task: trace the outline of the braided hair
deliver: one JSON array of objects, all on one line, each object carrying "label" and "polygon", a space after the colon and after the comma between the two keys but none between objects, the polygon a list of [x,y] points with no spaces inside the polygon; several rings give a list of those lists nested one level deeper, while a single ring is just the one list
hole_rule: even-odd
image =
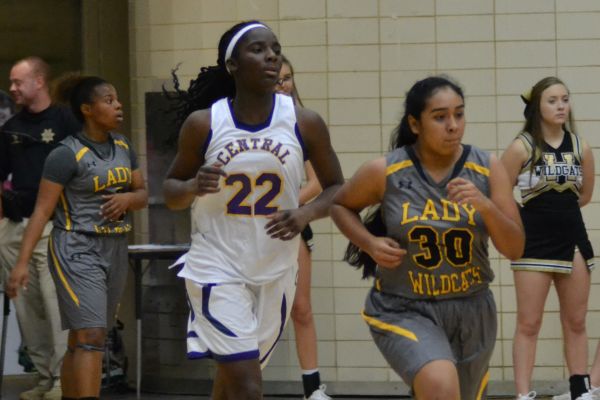
[{"label": "braided hair", "polygon": [[[201,67],[197,77],[191,80],[188,90],[182,90],[177,72],[178,66],[171,71],[174,88],[174,93],[168,91],[163,85],[163,93],[170,102],[170,107],[168,111],[174,114],[176,128],[173,136],[167,139],[167,144],[173,145],[177,141],[180,128],[187,117],[194,111],[208,108],[219,99],[226,97],[231,98],[235,96],[236,91],[234,79],[227,70],[225,56],[228,45],[236,33],[248,25],[261,23],[254,20],[239,23],[233,26],[221,36],[218,47],[217,66]],[[236,58],[238,54],[237,48],[233,48],[232,58]]]}]

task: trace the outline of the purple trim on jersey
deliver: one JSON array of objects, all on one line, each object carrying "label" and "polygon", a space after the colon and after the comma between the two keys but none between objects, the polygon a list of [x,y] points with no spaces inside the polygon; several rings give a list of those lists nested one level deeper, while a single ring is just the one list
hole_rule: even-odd
[{"label": "purple trim on jersey", "polygon": [[195,319],[195,313],[191,303],[187,294],[187,291],[186,293],[186,301],[188,305],[189,311],[190,309],[190,320],[193,322]]},{"label": "purple trim on jersey", "polygon": [[[204,159],[204,157],[207,151],[209,145],[212,139],[213,133],[212,129],[210,129],[208,133],[207,137],[202,147],[202,152],[201,154]],[[178,265],[180,265],[179,263]]]},{"label": "purple trim on jersey", "polygon": [[248,352],[237,353],[226,355],[220,355],[212,354],[212,358],[219,362],[230,362],[248,360],[257,359],[259,356],[259,350],[246,351]]},{"label": "purple trim on jersey", "polygon": [[210,294],[212,287],[218,285],[213,283],[202,287],[202,313],[205,318],[218,330],[222,333],[228,336],[233,337],[237,337],[234,333],[225,326],[213,316],[211,314],[209,310],[209,302]]},{"label": "purple trim on jersey", "polygon": [[253,350],[248,352],[236,353],[228,355],[216,355],[210,351],[204,352],[188,352],[186,357],[190,360],[194,360],[207,358],[211,358],[219,362],[231,362],[256,359],[259,357],[259,350]]},{"label": "purple trim on jersey", "polygon": [[197,333],[195,331],[191,331],[187,333],[187,338],[197,338],[199,337]]},{"label": "purple trim on jersey", "polygon": [[188,352],[187,354],[187,358],[190,360],[194,360],[206,358],[212,358],[212,355],[210,351],[206,351],[208,352]]},{"label": "purple trim on jersey", "polygon": [[242,130],[253,132],[257,132],[266,128],[270,126],[274,112],[275,107],[276,103],[276,95],[277,94],[273,93],[272,98],[272,107],[269,115],[267,119],[263,122],[259,124],[254,125],[246,124],[236,119],[233,108],[232,103],[228,98],[227,102],[230,112],[230,114],[236,128]]},{"label": "purple trim on jersey", "polygon": [[286,317],[287,313],[286,297],[284,293],[281,306],[281,321],[279,331],[279,333],[276,339],[269,350],[267,352],[260,360],[261,365],[267,358],[268,358],[269,354],[273,351],[281,336],[285,326]]},{"label": "purple trim on jersey", "polygon": [[306,161],[308,160],[308,153],[305,146],[304,142],[297,123],[296,123],[294,127],[295,134],[298,141],[302,149],[303,155],[303,160]]}]

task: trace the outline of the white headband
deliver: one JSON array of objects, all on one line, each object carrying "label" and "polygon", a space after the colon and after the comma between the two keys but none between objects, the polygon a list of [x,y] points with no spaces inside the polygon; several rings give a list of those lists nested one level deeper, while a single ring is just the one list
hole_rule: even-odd
[{"label": "white headband", "polygon": [[[237,32],[230,41],[227,47],[225,55],[225,63],[230,59],[233,51],[237,43],[242,36],[247,32],[252,29],[259,28],[269,29],[268,27],[262,24],[257,23],[255,24],[251,24],[246,26]],[[227,71],[230,72],[228,68],[226,64]]]}]

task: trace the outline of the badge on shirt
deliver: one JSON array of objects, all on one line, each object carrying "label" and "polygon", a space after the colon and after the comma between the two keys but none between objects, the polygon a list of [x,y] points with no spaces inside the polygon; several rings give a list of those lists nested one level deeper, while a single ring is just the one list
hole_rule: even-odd
[{"label": "badge on shirt", "polygon": [[44,129],[44,130],[41,135],[41,140],[46,143],[50,143],[53,141],[55,134],[52,130],[53,129]]}]

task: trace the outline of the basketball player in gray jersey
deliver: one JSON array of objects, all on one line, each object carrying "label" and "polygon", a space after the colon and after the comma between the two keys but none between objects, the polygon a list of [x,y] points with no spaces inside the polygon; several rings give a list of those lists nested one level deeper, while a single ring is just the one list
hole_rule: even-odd
[{"label": "basketball player in gray jersey", "polygon": [[107,328],[112,327],[127,275],[127,233],[132,229],[128,212],[145,207],[147,199],[144,181],[134,153],[125,137],[112,132],[120,126],[123,116],[115,88],[103,79],[95,77],[71,77],[62,82],[58,91],[61,96],[69,99],[73,113],[83,124],[83,131],[63,140],[60,146],[50,153],[45,164],[36,208],[27,226],[18,260],[11,274],[9,285],[9,295],[14,298],[28,283],[27,263],[47,221],[54,214],[53,228],[49,242],[48,260],[56,286],[63,328],[69,330],[68,347],[60,373],[64,400],[94,400],[99,398],[103,353]]},{"label": "basketball player in gray jersey", "polygon": [[[523,251],[524,235],[519,215],[505,170],[496,158],[476,148],[460,143],[465,130],[464,97],[461,88],[444,77],[430,77],[415,83],[406,96],[405,113],[392,140],[392,152],[363,165],[335,196],[331,214],[338,227],[352,241],[345,258],[350,264],[363,267],[363,277],[375,276],[374,286],[367,297],[363,316],[379,349],[390,365],[412,389],[417,399],[433,399],[472,400],[486,398],[488,367],[496,337],[496,308],[489,284],[493,278],[488,259],[488,235],[502,255],[512,259],[518,258]],[[363,226],[358,213],[366,207],[381,204]]]},{"label": "basketball player in gray jersey", "polygon": [[[481,150],[464,144],[462,154],[451,173],[437,183],[423,168],[413,147],[406,146],[388,154],[386,158],[386,188],[382,204],[382,212],[388,235],[398,239],[401,247],[416,256],[405,258],[400,275],[395,269],[378,269],[377,274],[377,284],[381,291],[413,299],[433,299],[463,297],[483,291],[493,279],[494,275],[489,265],[488,252],[488,232],[481,216],[472,205],[448,201],[446,185],[454,178],[458,177],[472,182],[479,191],[488,198],[490,194],[489,179],[489,155]],[[440,244],[443,252],[436,247]]]}]

